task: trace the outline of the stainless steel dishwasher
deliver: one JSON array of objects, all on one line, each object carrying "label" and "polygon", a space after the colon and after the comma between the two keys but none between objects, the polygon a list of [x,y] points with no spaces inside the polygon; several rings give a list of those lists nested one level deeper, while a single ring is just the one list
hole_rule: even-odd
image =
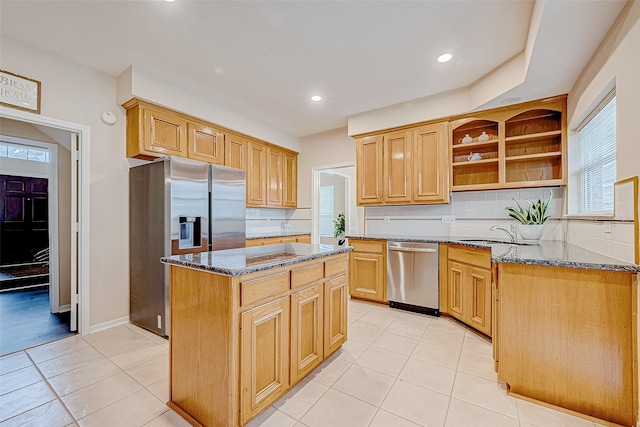
[{"label": "stainless steel dishwasher", "polygon": [[391,307],[439,316],[439,252],[437,243],[394,242],[390,240],[387,244],[387,296]]}]

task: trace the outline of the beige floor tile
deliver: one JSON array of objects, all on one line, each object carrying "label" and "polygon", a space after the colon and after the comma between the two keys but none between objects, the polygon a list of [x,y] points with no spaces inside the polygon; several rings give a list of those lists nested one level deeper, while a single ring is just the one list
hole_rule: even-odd
[{"label": "beige floor tile", "polygon": [[364,313],[349,313],[347,317],[347,322],[349,327],[359,320],[363,315],[364,317]]},{"label": "beige floor tile", "polygon": [[365,313],[371,310],[376,304],[358,300],[355,300],[350,298],[348,301],[348,310],[351,311],[356,311],[360,312]]},{"label": "beige floor tile", "polygon": [[378,336],[382,334],[383,330],[370,326],[369,324],[361,323],[358,321],[348,327],[348,340],[354,340],[370,344],[377,339]]},{"label": "beige floor tile", "polygon": [[385,332],[394,334],[417,340],[422,336],[428,325],[403,320],[405,319],[399,318],[392,323],[385,331]]},{"label": "beige floor tile", "polygon": [[308,427],[308,426],[300,422],[298,422],[292,427]]},{"label": "beige floor tile", "polygon": [[0,358],[0,375],[14,371],[29,366],[33,365],[31,361],[25,352],[20,352],[4,356]]},{"label": "beige floor tile", "polygon": [[290,427],[294,425],[297,421],[284,413],[279,411],[272,407],[271,407],[257,417],[249,423],[248,423],[246,427]]},{"label": "beige floor tile", "polygon": [[141,426],[154,419],[165,412],[169,409],[166,405],[161,402],[147,390],[143,389],[126,398],[104,408],[82,419],[78,422],[81,427],[102,427],[107,426],[128,427]]},{"label": "beige floor tile", "polygon": [[421,360],[410,358],[405,365],[398,378],[405,381],[436,391],[447,395],[451,394],[456,374],[455,370]]},{"label": "beige floor tile", "polygon": [[432,320],[437,320],[438,318],[434,316],[431,316],[423,314],[406,311],[399,310],[399,314],[396,320],[400,321],[418,324],[426,327],[430,324]]},{"label": "beige floor tile", "polygon": [[394,319],[388,318],[383,317],[367,313],[358,320],[357,324],[365,324],[372,327],[380,330],[384,330],[388,327],[393,323]]},{"label": "beige floor tile", "polygon": [[43,380],[34,384],[30,385],[0,396],[0,422],[30,410],[56,399],[55,395]]},{"label": "beige floor tile", "polygon": [[492,357],[492,345],[490,341],[472,336],[467,335],[464,340],[462,348],[462,352],[468,352],[486,356]]},{"label": "beige floor tile", "polygon": [[59,400],[53,400],[12,418],[0,423],[0,427],[64,427],[74,423],[74,419],[67,411]]},{"label": "beige floor tile", "polygon": [[104,359],[104,356],[92,347],[89,347],[84,349],[36,364],[42,373],[46,378],[50,378],[80,367],[93,361]]},{"label": "beige floor tile", "polygon": [[389,412],[379,409],[371,423],[368,427],[418,427],[419,425],[412,422]]},{"label": "beige floor tile", "polygon": [[371,346],[357,359],[355,363],[361,366],[389,375],[396,377],[402,369],[408,358],[409,357],[380,348]]},{"label": "beige floor tile", "polygon": [[298,420],[307,412],[328,389],[325,385],[307,378],[303,380],[274,404],[273,406],[280,411]]},{"label": "beige floor tile", "polygon": [[353,362],[368,348],[370,344],[358,341],[352,339],[348,339],[336,353],[338,358],[349,362]]},{"label": "beige floor tile", "polygon": [[460,355],[460,350],[454,348],[437,345],[421,340],[417,345],[411,355],[412,358],[430,362],[436,364],[453,369],[457,369]]},{"label": "beige floor tile", "polygon": [[151,392],[163,402],[169,401],[169,379],[170,378],[166,377],[148,386],[147,389]]},{"label": "beige floor tile", "polygon": [[392,309],[387,305],[379,304],[375,304],[367,314],[369,314],[382,317],[393,320],[397,319],[401,313],[406,313],[400,310]]},{"label": "beige floor tile", "polygon": [[338,391],[330,388],[311,408],[300,420],[309,427],[347,427],[368,426],[377,411],[376,407]]},{"label": "beige floor tile", "polygon": [[169,372],[169,358],[168,354],[161,354],[161,355],[127,370],[126,372],[133,377],[144,386],[148,386],[153,383],[158,381],[163,378],[167,377]]},{"label": "beige floor tile", "polygon": [[142,345],[151,340],[124,325],[122,325],[102,331],[84,337],[85,340],[101,352],[107,356],[112,356],[122,352]]},{"label": "beige floor tile", "polygon": [[0,376],[0,396],[43,380],[42,376],[34,366],[29,366],[4,374]]},{"label": "beige floor tile", "polygon": [[310,378],[327,386],[331,386],[352,364],[352,363],[338,357],[338,355],[333,355],[312,371],[308,376]]},{"label": "beige floor tile", "polygon": [[371,344],[374,346],[408,356],[412,353],[417,343],[417,339],[413,339],[397,335],[390,333],[384,332]]},{"label": "beige floor tile", "polygon": [[159,335],[137,326],[131,323],[128,323],[124,325],[128,328],[150,340],[158,344],[164,344],[168,346],[168,338]]},{"label": "beige floor tile", "polygon": [[437,329],[432,328],[431,324],[426,330],[422,336],[420,341],[426,342],[446,347],[455,348],[453,349],[460,350],[464,340],[464,335],[459,334]]},{"label": "beige floor tile", "polygon": [[335,383],[332,388],[340,391],[376,406],[380,406],[385,397],[395,381],[394,377],[356,365],[352,365]]},{"label": "beige floor tile", "polygon": [[169,350],[168,348],[168,344],[160,344],[150,340],[138,346],[124,351],[113,356],[110,359],[123,370],[127,370],[161,355],[166,354],[168,355]]},{"label": "beige floor tile", "polygon": [[452,397],[468,402],[513,418],[517,418],[517,412],[515,399],[506,395],[505,386],[496,382],[462,372],[458,372],[456,376]]},{"label": "beige floor tile", "polygon": [[50,378],[47,380],[51,386],[56,392],[61,397],[87,386],[119,373],[123,371],[108,359],[102,358],[84,365],[78,368]]},{"label": "beige floor tile", "polygon": [[429,325],[429,329],[433,329],[462,335],[465,335],[466,329],[467,329],[465,325],[447,316],[443,316],[441,317],[435,318],[431,321]]},{"label": "beige floor tile", "polygon": [[523,422],[529,423],[538,427],[593,427],[594,423],[585,419],[580,418],[536,404],[519,399],[516,399],[517,408],[519,419]]},{"label": "beige floor tile", "polygon": [[88,348],[90,345],[77,335],[56,341],[52,343],[33,348],[26,351],[34,362],[37,363],[52,359],[60,356]]},{"label": "beige floor tile", "polygon": [[452,398],[450,404],[445,426],[448,427],[467,427],[471,426],[476,427],[519,427],[519,423],[517,419],[508,417],[504,415],[480,407],[475,405]]},{"label": "beige floor tile", "polygon": [[154,419],[148,423],[143,425],[145,427],[192,427],[188,422],[175,412],[170,409]]},{"label": "beige floor tile", "polygon": [[397,381],[382,404],[381,408],[387,411],[418,424],[423,426],[436,427],[442,427],[444,424],[450,397],[437,392],[403,381]]},{"label": "beige floor tile", "polygon": [[144,388],[124,372],[108,378],[76,391],[61,398],[77,421],[108,406]]},{"label": "beige floor tile", "polygon": [[492,357],[463,351],[461,354],[458,367],[458,371],[467,373],[485,378],[490,380],[497,381],[497,375],[494,371],[494,362]]}]

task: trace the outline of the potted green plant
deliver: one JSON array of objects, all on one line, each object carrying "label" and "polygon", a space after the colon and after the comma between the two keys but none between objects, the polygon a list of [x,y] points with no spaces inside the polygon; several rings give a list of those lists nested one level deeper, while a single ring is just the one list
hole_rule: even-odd
[{"label": "potted green plant", "polygon": [[334,224],[334,237],[339,239],[338,241],[338,245],[341,246],[345,244],[345,240],[344,236],[345,232],[345,212],[341,212],[336,218],[333,222]]},{"label": "potted green plant", "polygon": [[550,216],[546,213],[552,198],[552,190],[545,202],[540,199],[535,202],[527,201],[530,205],[527,209],[523,208],[518,201],[514,200],[518,208],[506,207],[509,216],[519,221],[518,230],[522,239],[526,241],[538,241],[542,236],[544,228],[544,224]]}]

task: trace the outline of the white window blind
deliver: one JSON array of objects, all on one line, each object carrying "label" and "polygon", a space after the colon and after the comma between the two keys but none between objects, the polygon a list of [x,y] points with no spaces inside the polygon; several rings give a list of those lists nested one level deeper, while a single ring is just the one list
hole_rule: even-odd
[{"label": "white window blind", "polygon": [[613,213],[613,200],[614,184],[616,177],[616,102],[615,93],[613,90],[598,106],[578,130],[580,149],[581,198],[579,206],[579,213]]},{"label": "white window blind", "polygon": [[334,223],[333,225],[334,213],[334,188],[332,184],[331,186],[320,186],[320,235],[333,237]]}]

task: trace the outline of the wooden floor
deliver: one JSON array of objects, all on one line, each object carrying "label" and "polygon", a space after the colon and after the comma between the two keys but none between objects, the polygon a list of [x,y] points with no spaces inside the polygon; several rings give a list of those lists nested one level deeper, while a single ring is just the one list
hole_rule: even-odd
[{"label": "wooden floor", "polygon": [[55,314],[50,313],[49,298],[49,292],[48,287],[33,290],[5,292],[0,293],[0,356],[17,351],[73,335],[69,330],[69,313]]}]

